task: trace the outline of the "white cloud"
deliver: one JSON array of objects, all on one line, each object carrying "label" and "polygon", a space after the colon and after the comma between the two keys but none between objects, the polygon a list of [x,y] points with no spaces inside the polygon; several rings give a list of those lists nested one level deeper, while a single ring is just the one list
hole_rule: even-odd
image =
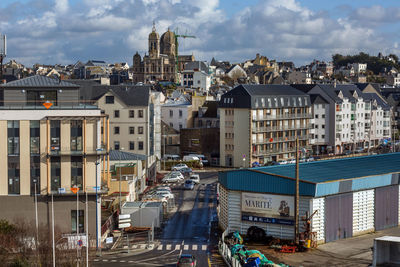
[{"label": "white cloud", "polygon": [[398,43],[400,38],[398,33],[390,34],[379,26],[400,22],[400,9],[372,6],[355,9],[334,18],[327,13],[312,11],[296,0],[263,0],[253,6],[249,6],[228,18],[219,1],[215,0],[87,0],[80,2],[65,0],[53,0],[55,4],[48,6],[46,0],[35,0],[35,5],[16,3],[0,10],[0,31],[9,35],[9,57],[19,58],[24,64],[31,64],[42,61],[46,63],[70,63],[79,59],[83,61],[89,58],[95,58],[111,61],[131,61],[132,56],[137,50],[143,55],[147,50],[147,38],[151,30],[153,19],[160,35],[170,27],[172,31],[179,27],[179,32],[195,35],[196,39],[181,39],[180,51],[188,54],[194,52],[196,59],[209,60],[214,56],[223,60],[240,61],[254,57],[257,52],[270,58],[280,60],[291,60],[297,63],[303,63],[315,58],[329,59],[333,53],[357,53],[362,50],[373,54],[382,51],[399,52]]}]

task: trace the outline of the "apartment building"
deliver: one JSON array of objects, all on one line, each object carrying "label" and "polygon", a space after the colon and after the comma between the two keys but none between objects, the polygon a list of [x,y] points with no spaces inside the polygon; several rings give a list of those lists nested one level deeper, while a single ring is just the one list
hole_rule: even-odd
[{"label": "apartment building", "polygon": [[379,93],[375,92],[370,88],[365,87],[363,92],[357,85],[349,84],[334,84],[332,85],[291,85],[294,87],[310,95],[313,106],[312,108],[313,114],[311,134],[310,142],[313,146],[313,150],[314,154],[324,154],[329,153],[340,154],[347,150],[352,151],[356,149],[372,147],[376,146],[386,139],[391,138],[391,108]]},{"label": "apartment building", "polygon": [[249,167],[254,162],[265,163],[272,160],[276,161],[294,158],[296,153],[295,142],[298,137],[300,147],[303,151],[311,149],[309,142],[309,136],[311,113],[311,105],[310,96],[303,92],[287,85],[239,85],[230,91],[222,95],[219,103],[220,113],[220,162],[221,166],[239,167]]},{"label": "apartment building", "polygon": [[[107,167],[108,153],[107,136],[99,131],[103,127],[107,132],[107,124],[108,120],[98,107],[86,103],[82,103],[79,99],[79,86],[63,81],[38,75],[0,85],[0,218],[12,221],[19,220],[34,225],[36,217],[39,225],[51,226],[52,220],[51,204],[54,203],[54,222],[56,227],[66,234],[89,232],[92,238],[96,238],[96,226],[99,232],[101,213],[100,204],[96,200],[96,190],[100,193],[101,163]],[[78,187],[79,201],[77,204],[77,195],[71,192],[71,187]],[[85,196],[86,192],[88,209],[84,208],[86,203]],[[35,197],[37,201],[37,214],[35,210]],[[43,104],[52,105],[47,109]],[[103,167],[103,176],[107,168]]]},{"label": "apartment building", "polygon": [[110,122],[110,145],[112,149],[125,151],[146,156],[146,167],[148,170],[147,176],[150,181],[154,181],[157,169],[157,158],[161,158],[161,132],[160,103],[158,94],[152,94],[151,86],[125,86],[94,86],[90,88],[98,95],[93,95],[92,99],[96,99],[95,104],[101,109],[103,113],[109,116]]}]

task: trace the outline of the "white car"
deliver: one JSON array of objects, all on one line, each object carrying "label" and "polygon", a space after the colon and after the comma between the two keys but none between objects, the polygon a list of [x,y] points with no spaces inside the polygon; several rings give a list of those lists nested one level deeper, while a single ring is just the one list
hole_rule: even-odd
[{"label": "white car", "polygon": [[173,172],[174,171],[178,171],[185,168],[187,168],[189,167],[185,164],[182,163],[178,164],[172,167]]},{"label": "white car", "polygon": [[199,184],[200,182],[200,178],[199,174],[193,174],[188,178],[191,180],[196,184]]},{"label": "white car", "polygon": [[178,182],[184,180],[184,176],[179,172],[175,171],[176,172],[172,172],[165,176],[162,180],[163,182],[168,183]]},{"label": "white car", "polygon": [[168,199],[170,199],[174,198],[174,195],[172,193],[165,191],[157,191],[155,194],[156,196],[165,197]]},{"label": "white car", "polygon": [[288,164],[295,164],[296,162],[296,160],[294,159],[290,159],[289,161],[288,159]]},{"label": "white car", "polygon": [[160,186],[156,187],[156,190],[159,191],[167,191],[172,192],[171,188],[168,186]]},{"label": "white car", "polygon": [[288,164],[288,161],[286,160],[283,160],[279,161],[280,166],[281,165],[285,165]]},{"label": "white car", "polygon": [[177,176],[180,178],[178,179],[184,180],[184,175],[179,171],[174,171],[170,172],[167,176],[173,176],[171,177]]}]

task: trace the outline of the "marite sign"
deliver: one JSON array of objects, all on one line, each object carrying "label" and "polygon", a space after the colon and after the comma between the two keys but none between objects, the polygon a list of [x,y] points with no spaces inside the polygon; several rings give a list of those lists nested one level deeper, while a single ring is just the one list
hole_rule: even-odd
[{"label": "marite sign", "polygon": [[294,218],[294,197],[290,196],[275,195],[267,194],[262,194],[242,192],[241,202],[242,220],[248,221],[252,221],[268,223],[273,223],[291,225]]}]

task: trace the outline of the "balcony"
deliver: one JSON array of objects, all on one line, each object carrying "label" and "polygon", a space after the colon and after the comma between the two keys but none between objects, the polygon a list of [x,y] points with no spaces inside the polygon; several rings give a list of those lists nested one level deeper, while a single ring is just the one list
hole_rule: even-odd
[{"label": "balcony", "polygon": [[[296,149],[294,148],[288,148],[284,149],[279,149],[265,150],[253,152],[252,155],[254,157],[258,157],[275,155],[279,154],[290,153],[295,153],[296,151]],[[311,150],[312,148],[311,146],[307,146],[305,147],[301,147],[306,149],[308,150]]]},{"label": "balcony", "polygon": [[271,142],[269,138],[262,140],[257,140],[257,141],[253,143],[257,145],[266,144],[277,143],[282,142],[295,141],[297,137],[300,140],[306,140],[310,139],[310,135],[302,135],[304,136],[299,136],[281,137],[271,138],[272,140]]},{"label": "balcony", "polygon": [[[74,156],[80,156],[84,155],[84,154],[83,150],[73,150],[69,147],[65,147],[51,146],[50,151],[50,156],[69,156],[67,155]],[[86,155],[105,155],[106,153],[107,152],[105,147],[93,148],[88,147],[87,149],[86,147]]]},{"label": "balcony", "polygon": [[272,126],[262,127],[252,128],[252,132],[255,133],[270,132],[277,131],[290,130],[307,129],[311,129],[311,125],[309,124],[305,124],[307,125],[291,126]]},{"label": "balcony", "polygon": [[252,116],[253,121],[273,120],[292,119],[311,119],[313,115],[304,113],[302,114],[292,114],[276,115],[272,115],[256,116]]}]

